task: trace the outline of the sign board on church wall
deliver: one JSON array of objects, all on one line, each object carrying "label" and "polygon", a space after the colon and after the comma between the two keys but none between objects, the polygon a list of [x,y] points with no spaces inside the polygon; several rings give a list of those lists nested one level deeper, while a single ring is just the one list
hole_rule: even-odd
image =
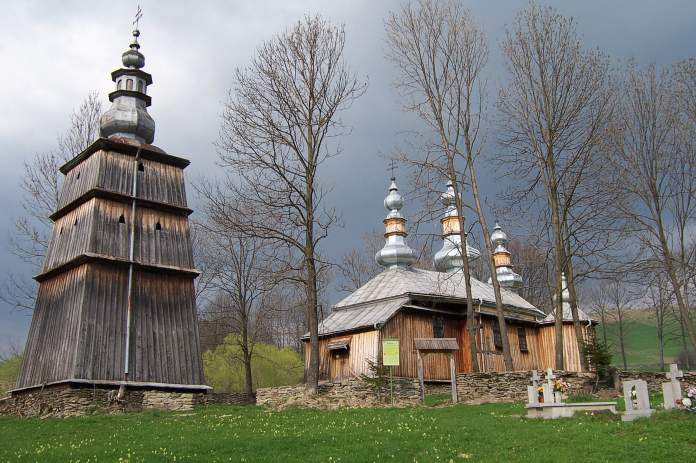
[{"label": "sign board on church wall", "polygon": [[382,348],[383,354],[383,366],[399,366],[399,339],[384,339]]}]

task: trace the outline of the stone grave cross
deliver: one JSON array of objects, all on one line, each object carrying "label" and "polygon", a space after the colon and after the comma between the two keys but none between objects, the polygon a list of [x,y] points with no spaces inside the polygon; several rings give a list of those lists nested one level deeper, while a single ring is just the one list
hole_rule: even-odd
[{"label": "stone grave cross", "polygon": [[546,383],[543,387],[543,395],[545,403],[554,403],[561,401],[556,399],[554,392],[554,380],[558,377],[553,373],[553,369],[548,368],[545,375]]},{"label": "stone grave cross", "polygon": [[670,382],[662,384],[663,396],[663,404],[665,409],[668,410],[674,408],[676,404],[676,401],[682,398],[680,378],[683,378],[683,372],[678,369],[678,364],[670,364],[670,370],[666,375]]},{"label": "stone grave cross", "polygon": [[532,380],[532,386],[527,386],[528,394],[528,405],[538,405],[538,383],[541,378],[538,373],[536,369],[532,371],[532,372],[531,382]]}]

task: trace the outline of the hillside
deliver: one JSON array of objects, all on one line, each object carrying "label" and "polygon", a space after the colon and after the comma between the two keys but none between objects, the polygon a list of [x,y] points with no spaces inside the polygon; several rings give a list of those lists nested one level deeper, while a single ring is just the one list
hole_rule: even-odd
[{"label": "hillside", "polygon": [[[659,364],[658,338],[654,314],[644,310],[628,311],[624,325],[625,340],[628,368],[639,368],[656,369]],[[673,362],[678,354],[683,350],[681,340],[678,336],[679,326],[676,320],[670,320],[666,327],[665,364]],[[619,347],[619,326],[617,321],[607,322],[607,335],[608,341],[614,353],[613,361],[614,365],[621,366],[622,362]],[[600,324],[596,329],[597,339],[602,339],[602,328]]]}]

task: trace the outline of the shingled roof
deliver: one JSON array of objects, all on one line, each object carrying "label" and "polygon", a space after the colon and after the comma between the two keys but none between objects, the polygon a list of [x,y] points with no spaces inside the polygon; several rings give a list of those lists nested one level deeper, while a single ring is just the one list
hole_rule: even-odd
[{"label": "shingled roof", "polygon": [[[319,324],[319,334],[323,336],[341,332],[354,331],[365,328],[371,328],[386,323],[403,305],[407,304],[412,296],[447,297],[465,301],[466,295],[462,272],[446,273],[408,268],[394,268],[382,272],[335,305],[331,314]],[[517,294],[501,288],[501,293],[504,305],[530,312],[537,317],[541,317],[545,314]],[[495,306],[495,297],[493,287],[473,278],[471,280],[473,298],[485,305]]]}]

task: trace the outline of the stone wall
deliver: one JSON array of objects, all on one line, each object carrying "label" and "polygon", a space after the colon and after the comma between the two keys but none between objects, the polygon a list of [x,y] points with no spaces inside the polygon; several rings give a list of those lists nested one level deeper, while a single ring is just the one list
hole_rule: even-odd
[{"label": "stone wall", "polygon": [[202,393],[133,389],[127,389],[122,399],[117,398],[118,389],[79,387],[64,384],[18,393],[0,400],[0,415],[27,416],[44,416],[61,417],[86,415],[94,413],[114,414],[151,409],[178,411],[192,410],[194,406],[209,403],[243,404],[252,402],[245,394],[223,393]]},{"label": "stone wall", "polygon": [[[615,380],[617,390],[622,390],[621,382],[627,380],[636,380],[641,379],[646,381],[649,391],[655,393],[662,393],[662,383],[669,382],[666,376],[666,372],[649,372],[627,371],[618,371]],[[688,386],[696,387],[696,371],[683,371],[684,376],[681,381],[682,383],[682,390],[685,391]]]},{"label": "stone wall", "polygon": [[[378,396],[374,387],[361,379],[351,379],[338,382],[320,383],[317,395],[307,395],[305,385],[288,386],[269,388],[261,388],[256,391],[256,404],[274,408],[285,408],[291,406],[328,409],[345,408],[356,408],[390,406],[388,388]],[[394,405],[399,407],[418,404],[420,387],[417,379],[405,378],[393,378],[393,385]]]},{"label": "stone wall", "polygon": [[[458,398],[459,402],[475,403],[516,401],[527,401],[527,386],[532,384],[531,379],[531,371],[516,371],[514,372],[493,372],[457,374],[457,386]],[[591,373],[563,372],[553,372],[557,377],[561,378],[569,384],[569,395],[590,393],[595,381],[595,375]]]}]

